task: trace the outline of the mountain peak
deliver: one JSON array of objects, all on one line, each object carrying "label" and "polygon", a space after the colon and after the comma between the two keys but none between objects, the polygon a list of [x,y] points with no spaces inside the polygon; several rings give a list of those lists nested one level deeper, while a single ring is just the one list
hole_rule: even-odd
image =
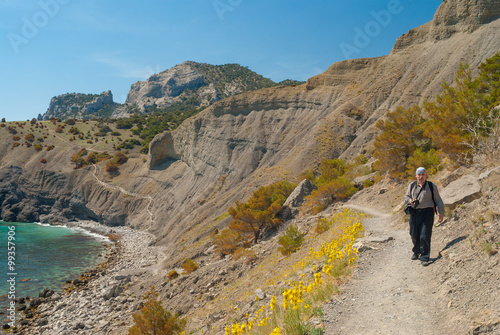
[{"label": "mountain peak", "polygon": [[494,21],[500,17],[500,0],[443,0],[443,2],[439,7],[434,17],[433,25],[437,27],[460,26],[465,27],[469,30],[475,30],[481,25]]},{"label": "mountain peak", "polygon": [[456,33],[461,32],[471,33],[483,25],[487,24],[500,18],[500,0],[444,0],[438,8],[434,16],[433,20],[423,25],[411,30],[397,39],[392,52],[396,52],[409,46],[427,41],[434,41],[447,39]]}]

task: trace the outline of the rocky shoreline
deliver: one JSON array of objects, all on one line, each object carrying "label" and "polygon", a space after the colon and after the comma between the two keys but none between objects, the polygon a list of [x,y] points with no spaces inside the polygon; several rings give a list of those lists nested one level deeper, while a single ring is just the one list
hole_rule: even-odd
[{"label": "rocky shoreline", "polygon": [[161,252],[160,247],[152,246],[154,237],[147,232],[134,230],[127,227],[107,227],[94,222],[83,221],[66,225],[72,228],[78,227],[100,235],[108,236],[112,242],[103,262],[90,271],[83,274],[77,279],[68,284],[63,294],[54,293],[48,289],[43,290],[38,298],[34,298],[25,303],[26,309],[22,308],[25,317],[16,321],[16,328],[11,329],[12,333],[40,335],[93,334],[122,334],[133,324],[132,315],[140,306],[143,298],[127,290],[127,286],[136,276],[140,276],[154,268],[161,260]]}]

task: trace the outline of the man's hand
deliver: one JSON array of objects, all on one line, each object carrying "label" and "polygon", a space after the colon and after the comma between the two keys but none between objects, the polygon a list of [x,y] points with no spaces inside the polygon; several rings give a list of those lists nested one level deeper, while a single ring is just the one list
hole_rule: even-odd
[{"label": "man's hand", "polygon": [[439,214],[439,221],[440,223],[443,222],[444,218],[444,215],[443,214]]}]

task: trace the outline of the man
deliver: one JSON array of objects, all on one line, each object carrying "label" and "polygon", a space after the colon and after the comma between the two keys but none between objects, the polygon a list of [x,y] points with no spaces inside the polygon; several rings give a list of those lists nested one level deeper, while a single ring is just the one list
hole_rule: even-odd
[{"label": "man", "polygon": [[432,229],[434,221],[434,214],[439,212],[439,222],[442,222],[444,217],[444,204],[440,196],[436,185],[427,181],[427,173],[425,168],[419,167],[416,171],[416,182],[412,182],[408,187],[405,197],[405,204],[409,205],[413,208],[410,213],[410,233],[413,244],[413,249],[412,261],[420,258],[422,266],[429,266],[429,262],[431,242]]}]

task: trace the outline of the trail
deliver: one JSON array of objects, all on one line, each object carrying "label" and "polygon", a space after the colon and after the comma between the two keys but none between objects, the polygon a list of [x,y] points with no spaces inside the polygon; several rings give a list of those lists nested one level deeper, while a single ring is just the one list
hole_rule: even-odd
[{"label": "trail", "polygon": [[104,187],[111,189],[120,191],[120,192],[129,196],[138,198],[143,199],[149,199],[149,203],[146,209],[150,217],[150,224],[152,225],[154,222],[154,215],[151,210],[151,209],[154,204],[154,200],[152,199],[154,198],[149,195],[144,195],[131,192],[130,192],[119,186],[112,185],[100,180],[97,175],[97,169],[98,169],[96,164],[93,164],[94,170],[93,175],[95,179],[98,183]]},{"label": "trail", "polygon": [[391,216],[361,207],[355,208],[372,214],[372,218],[364,221],[366,239],[383,240],[392,237],[389,241],[382,243],[367,243],[377,249],[361,252],[359,264],[349,282],[340,288],[342,293],[324,306],[323,323],[325,327],[325,334],[346,335],[385,334],[431,335],[446,334],[469,334],[465,329],[461,332],[446,324],[447,301],[439,297],[434,288],[435,278],[432,267],[439,267],[438,246],[431,245],[431,265],[423,267],[418,260],[414,261],[410,260],[412,244],[406,226],[395,227],[391,222]]},{"label": "trail", "polygon": [[[146,209],[150,217],[150,224],[153,225],[154,221],[154,215],[151,210],[154,205],[154,201],[152,196],[148,195],[144,195],[130,192],[119,186],[112,185],[100,180],[97,176],[97,165],[93,163],[94,170],[93,175],[95,179],[98,183],[104,187],[119,191],[126,195],[143,199],[149,199],[149,203]],[[157,256],[157,261],[151,265],[147,267],[141,267],[142,271],[150,271],[154,275],[158,274],[163,268],[162,264],[165,258],[165,254],[163,251],[163,247],[154,251]],[[142,255],[137,257],[138,259],[142,259],[143,257]],[[156,238],[153,234],[153,239]]]}]

